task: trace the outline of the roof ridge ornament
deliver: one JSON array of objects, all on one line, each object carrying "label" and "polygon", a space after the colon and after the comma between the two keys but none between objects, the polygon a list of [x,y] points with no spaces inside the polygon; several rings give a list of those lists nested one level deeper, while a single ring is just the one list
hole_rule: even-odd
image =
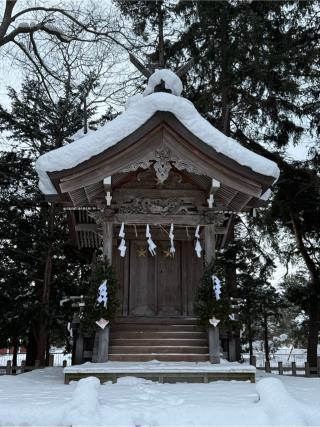
[{"label": "roof ridge ornament", "polygon": [[193,58],[175,72],[169,69],[170,68],[165,68],[164,64],[155,66],[147,67],[138,59],[130,52],[129,57],[131,62],[148,80],[148,84],[146,89],[144,92],[144,96],[157,92],[163,92],[172,93],[173,95],[180,96],[183,88],[180,78],[188,72],[190,68],[194,65],[194,60]]},{"label": "roof ridge ornament", "polygon": [[[155,70],[154,67],[150,68],[146,66],[137,58],[131,53],[129,53],[129,57],[130,61],[141,73],[143,75],[147,78],[148,78],[153,74]],[[195,63],[194,58],[192,58],[188,61],[175,72],[176,75],[181,78],[182,77],[191,69],[194,64]],[[160,67],[164,69],[166,68],[164,67]]]}]

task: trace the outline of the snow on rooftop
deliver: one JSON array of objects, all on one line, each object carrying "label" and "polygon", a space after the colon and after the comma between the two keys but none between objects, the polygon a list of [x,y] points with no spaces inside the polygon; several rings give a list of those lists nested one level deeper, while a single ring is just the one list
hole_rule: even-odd
[{"label": "snow on rooftop", "polygon": [[[277,164],[245,148],[235,140],[225,135],[210,124],[207,120],[203,118],[190,101],[178,95],[182,89],[181,81],[171,70],[158,70],[150,77],[148,86],[143,96],[134,96],[126,105],[128,109],[110,122],[101,127],[95,132],[89,133],[72,143],[51,151],[39,157],[35,165],[39,176],[39,189],[46,194],[57,194],[47,173],[72,168],[111,147],[138,129],[158,111],[170,112],[194,135],[220,153],[234,160],[241,165],[246,166],[258,173],[278,179],[279,171]],[[176,95],[163,92],[152,93],[148,94],[160,81],[164,79],[166,87],[171,89]]]},{"label": "snow on rooftop", "polygon": [[266,190],[260,197],[260,200],[265,201],[267,201],[270,197],[272,193],[271,189]]},{"label": "snow on rooftop", "polygon": [[172,71],[168,69],[157,69],[149,78],[147,87],[144,92],[144,96],[154,93],[154,90],[157,85],[161,84],[161,81],[163,81],[166,89],[171,90],[173,95],[180,96],[182,92],[183,88],[182,83],[179,77]]}]

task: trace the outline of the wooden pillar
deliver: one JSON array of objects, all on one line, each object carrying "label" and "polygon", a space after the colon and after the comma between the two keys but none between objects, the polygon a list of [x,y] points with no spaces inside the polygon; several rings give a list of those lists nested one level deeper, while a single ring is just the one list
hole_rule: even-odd
[{"label": "wooden pillar", "polygon": [[[108,361],[109,341],[109,326],[106,326],[104,330],[99,330],[95,337],[94,350],[93,360],[95,360],[99,363]],[[103,222],[103,253],[105,260],[108,260],[111,266],[112,260],[113,236],[113,222]]]},{"label": "wooden pillar", "polygon": [[112,262],[112,256],[113,236],[113,223],[109,222],[104,222],[103,225],[103,252],[104,258],[108,260],[111,265]]},{"label": "wooden pillar", "polygon": [[308,377],[310,376],[310,367],[309,362],[305,362],[305,376]]},{"label": "wooden pillar", "polygon": [[205,227],[205,257],[207,264],[211,263],[211,261],[215,259],[215,228],[214,224],[210,224],[206,226]]},{"label": "wooden pillar", "polygon": [[278,364],[278,371],[279,375],[283,375],[283,362],[279,361]]},{"label": "wooden pillar", "polygon": [[55,355],[51,354],[49,356],[49,366],[52,367],[54,366],[54,356]]},{"label": "wooden pillar", "polygon": [[292,375],[295,376],[297,375],[296,364],[296,362],[292,362]]},{"label": "wooden pillar", "polygon": [[11,362],[12,361],[8,360],[6,366],[6,375],[10,375],[12,373],[12,369]]},{"label": "wooden pillar", "polygon": [[[214,327],[210,325],[208,330],[209,348],[209,359],[210,363],[215,364],[220,363],[220,347],[219,330],[218,326]],[[205,258],[208,265],[215,259],[215,228],[214,224],[210,224],[205,227]]]}]

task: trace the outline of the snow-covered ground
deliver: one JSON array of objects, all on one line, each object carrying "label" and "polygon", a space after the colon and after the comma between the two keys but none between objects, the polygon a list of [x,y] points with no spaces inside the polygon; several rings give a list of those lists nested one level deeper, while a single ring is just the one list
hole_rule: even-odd
[{"label": "snow-covered ground", "polygon": [[0,376],[0,425],[25,425],[29,426],[52,425],[66,426],[75,425],[134,426],[227,426],[320,425],[320,378],[277,377],[258,373],[257,385],[246,382],[215,382],[207,384],[161,384],[130,377],[121,378],[117,384],[106,383],[100,386],[99,381],[91,377],[69,385],[64,385],[62,368],[53,367],[16,376]]}]

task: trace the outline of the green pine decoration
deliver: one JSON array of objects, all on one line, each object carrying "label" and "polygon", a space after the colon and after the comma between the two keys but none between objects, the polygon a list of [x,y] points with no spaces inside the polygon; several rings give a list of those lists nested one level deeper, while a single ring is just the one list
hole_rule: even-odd
[{"label": "green pine decoration", "polygon": [[[88,294],[86,300],[85,306],[81,314],[81,329],[87,332],[92,332],[97,328],[96,322],[101,318],[108,320],[111,324],[117,313],[119,305],[119,300],[117,295],[118,283],[113,269],[108,261],[104,261],[97,263],[94,269],[90,280]],[[98,303],[97,298],[99,293],[98,288],[105,279],[107,281],[108,291],[108,300],[106,308],[103,302]]]},{"label": "green pine decoration", "polygon": [[[214,260],[210,264],[206,264],[204,270],[197,292],[195,306],[195,313],[198,317],[201,324],[205,327],[209,327],[209,320],[214,316],[220,320],[219,326],[227,327],[234,325],[235,321],[230,321],[229,316],[232,312],[232,311],[226,289],[224,278],[220,273],[220,269]],[[221,293],[219,301],[216,299],[213,286],[212,275],[218,276],[221,281]]]}]

